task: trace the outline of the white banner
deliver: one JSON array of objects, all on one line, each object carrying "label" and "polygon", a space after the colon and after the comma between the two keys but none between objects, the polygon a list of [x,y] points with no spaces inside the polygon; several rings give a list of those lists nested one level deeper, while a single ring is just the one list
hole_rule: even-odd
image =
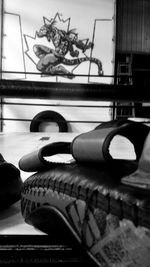
[{"label": "white banner", "polygon": [[8,79],[26,79],[44,81],[74,82],[85,83],[91,82],[106,83],[113,83],[112,77],[105,77],[110,75],[114,75],[114,57],[115,45],[114,41],[115,29],[115,9],[114,0],[78,0],[74,1],[68,0],[12,0],[4,0],[3,57],[3,78]]}]

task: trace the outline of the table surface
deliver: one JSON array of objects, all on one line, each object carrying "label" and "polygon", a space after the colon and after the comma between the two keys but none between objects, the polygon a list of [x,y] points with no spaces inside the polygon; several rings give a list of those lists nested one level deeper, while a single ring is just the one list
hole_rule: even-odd
[{"label": "table surface", "polygon": [[[6,161],[10,162],[18,168],[18,163],[20,158],[24,155],[41,147],[52,142],[65,141],[72,141],[75,136],[79,135],[79,133],[52,133],[43,132],[39,133],[0,133],[0,153],[2,154]],[[43,235],[44,233],[25,223],[23,218],[21,214],[20,205],[20,201],[19,201],[13,205],[0,213],[0,235],[22,235],[26,234],[30,235]],[[123,139],[122,140],[120,136],[119,139],[114,139],[114,141],[110,147],[110,151],[113,155],[115,157],[134,158],[134,151],[131,143],[129,144],[127,139]],[[24,182],[29,176],[33,174],[21,171],[21,177]],[[58,156],[61,160],[62,155]]]}]

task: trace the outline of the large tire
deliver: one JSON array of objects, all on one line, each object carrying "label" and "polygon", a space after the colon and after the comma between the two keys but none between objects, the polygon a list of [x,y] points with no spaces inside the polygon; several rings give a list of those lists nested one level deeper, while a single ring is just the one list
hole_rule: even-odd
[{"label": "large tire", "polygon": [[59,130],[59,132],[68,132],[68,126],[66,121],[64,117],[58,113],[54,111],[48,110],[41,112],[36,115],[32,120],[30,126],[30,132],[39,132],[39,127],[41,123],[46,121],[47,122],[56,122],[58,126]]}]

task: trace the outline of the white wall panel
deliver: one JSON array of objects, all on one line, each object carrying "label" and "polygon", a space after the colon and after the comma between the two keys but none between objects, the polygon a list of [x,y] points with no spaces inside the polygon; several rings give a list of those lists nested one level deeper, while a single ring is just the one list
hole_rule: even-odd
[{"label": "white wall panel", "polygon": [[[88,107],[84,106],[80,107],[74,106],[45,106],[25,105],[25,101],[23,105],[12,105],[7,102],[9,104],[4,104],[3,113],[3,119],[4,117],[3,126],[3,131],[7,132],[8,131],[29,131],[29,128],[31,120],[33,119],[35,115],[42,111],[48,110],[52,110],[57,112],[61,114],[65,119],[68,123],[68,130],[71,132],[81,132],[86,130],[90,130],[100,123],[100,121],[105,121],[110,119],[111,117],[111,111],[109,107],[93,107],[95,106]],[[106,105],[108,103],[103,103],[103,105],[105,104]]]}]

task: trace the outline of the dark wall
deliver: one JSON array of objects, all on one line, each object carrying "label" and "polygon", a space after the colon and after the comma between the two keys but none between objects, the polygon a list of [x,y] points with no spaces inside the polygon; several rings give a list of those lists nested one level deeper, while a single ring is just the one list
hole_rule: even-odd
[{"label": "dark wall", "polygon": [[[116,49],[115,68],[115,72],[118,76],[118,66],[121,62],[125,63],[130,62],[131,66],[131,72],[132,78],[131,80],[134,85],[143,90],[143,86],[150,86],[150,0],[117,0],[116,25]],[[150,107],[137,102],[135,105],[134,111],[136,117],[150,118]]]},{"label": "dark wall", "polygon": [[150,0],[118,0],[117,3],[117,20],[116,24],[117,30],[116,48],[117,52],[121,52],[146,53],[150,53]]}]

